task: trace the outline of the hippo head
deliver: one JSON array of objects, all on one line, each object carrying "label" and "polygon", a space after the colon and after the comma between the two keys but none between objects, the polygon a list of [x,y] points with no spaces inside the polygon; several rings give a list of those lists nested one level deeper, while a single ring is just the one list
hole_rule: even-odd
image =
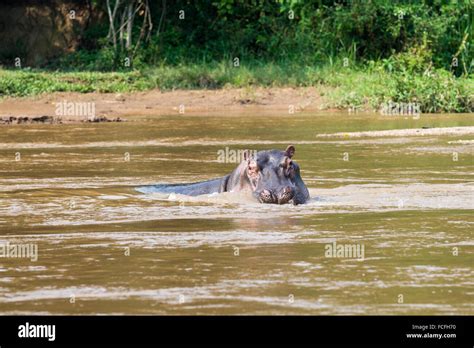
[{"label": "hippo head", "polygon": [[285,151],[273,150],[265,151],[261,151],[252,156],[246,152],[243,157],[246,162],[246,174],[249,180],[254,196],[262,203],[267,203],[282,204],[289,203],[295,195],[297,187],[297,179],[299,176],[299,167],[292,159],[295,152],[295,147],[290,144]]}]

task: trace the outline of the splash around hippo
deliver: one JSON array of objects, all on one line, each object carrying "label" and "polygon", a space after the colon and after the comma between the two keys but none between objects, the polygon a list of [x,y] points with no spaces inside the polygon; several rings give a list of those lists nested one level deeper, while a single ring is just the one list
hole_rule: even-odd
[{"label": "splash around hippo", "polygon": [[282,204],[291,203],[296,205],[306,203],[309,198],[309,192],[300,175],[300,169],[297,163],[292,160],[295,153],[295,146],[289,145],[285,151],[275,150],[260,151],[253,155],[249,151],[245,151],[243,161],[229,174],[223,177],[202,182],[181,184],[165,184],[144,186],[137,188],[137,191],[144,193],[173,193],[194,196],[213,193],[247,191],[251,193],[259,202],[264,203]]}]

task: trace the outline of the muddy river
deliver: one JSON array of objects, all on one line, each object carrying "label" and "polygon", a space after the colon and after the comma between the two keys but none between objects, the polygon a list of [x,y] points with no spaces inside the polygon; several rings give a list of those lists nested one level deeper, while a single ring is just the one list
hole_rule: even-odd
[{"label": "muddy river", "polygon": [[[0,313],[8,314],[362,314],[474,314],[474,132],[422,134],[423,128],[474,126],[473,115],[423,115],[419,118],[365,114],[330,113],[274,116],[251,114],[239,117],[179,116],[132,118],[125,123],[3,126],[0,130]],[[143,184],[192,182],[225,175],[235,168],[239,150],[285,149],[290,143],[296,147],[295,158],[312,197],[306,205],[262,205],[242,195],[232,193],[197,197],[139,193],[134,188]],[[421,132],[378,133],[373,131],[416,128]]]}]

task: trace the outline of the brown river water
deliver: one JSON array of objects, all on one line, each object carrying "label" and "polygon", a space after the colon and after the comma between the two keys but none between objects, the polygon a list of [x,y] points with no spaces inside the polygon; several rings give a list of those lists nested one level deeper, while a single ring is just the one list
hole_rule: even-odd
[{"label": "brown river water", "polygon": [[[253,113],[237,117],[185,116],[134,118],[125,123],[3,126],[0,130],[0,242],[5,247],[26,246],[31,252],[23,257],[4,254],[0,259],[0,314],[312,314],[323,315],[358,314],[474,314],[474,134],[383,136],[317,136],[322,134],[431,127],[474,126],[473,115],[422,115],[418,120],[411,117],[338,113],[267,116]],[[295,157],[312,197],[309,203],[301,206],[259,204],[247,197],[232,193],[195,197],[138,193],[134,187],[145,184],[192,182],[226,175],[237,165],[218,160],[220,151],[283,149],[290,144],[296,147]],[[356,246],[364,254],[327,256],[327,247]]]}]

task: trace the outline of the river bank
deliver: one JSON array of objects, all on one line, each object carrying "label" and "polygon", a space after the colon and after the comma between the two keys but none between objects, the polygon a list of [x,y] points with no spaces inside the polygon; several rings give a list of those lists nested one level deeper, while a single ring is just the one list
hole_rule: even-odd
[{"label": "river bank", "polygon": [[[0,118],[17,117],[39,118],[46,115],[45,120],[56,119],[60,118],[65,122],[83,121],[102,117],[109,120],[158,115],[218,115],[222,116],[237,115],[250,112],[289,115],[301,112],[317,112],[323,110],[327,110],[324,99],[316,88],[307,87],[305,88],[246,88],[211,90],[182,90],[166,91],[154,90],[143,92],[119,93],[96,93],[59,92],[32,97],[11,97],[0,100]],[[79,111],[77,106],[84,106]],[[70,106],[71,112],[67,112]]]},{"label": "river bank", "polygon": [[[353,115],[369,111],[381,114],[383,110],[348,108],[344,110],[332,106],[327,97],[321,88],[309,87],[292,88],[288,87],[276,87],[270,88],[256,87],[254,88],[230,88],[211,90],[153,90],[141,92],[115,93],[101,93],[57,92],[26,97],[9,97],[0,99],[0,125],[7,125],[23,123],[44,123],[48,124],[94,122],[121,122],[146,117],[171,115],[192,116],[217,116],[221,117],[238,116],[245,114],[292,116],[302,113],[309,113],[313,114],[343,111]],[[409,114],[409,110],[398,110],[390,109],[392,113],[386,114],[387,118],[397,118],[412,117],[416,119],[420,117],[420,113]]]},{"label": "river bank", "polygon": [[[467,77],[455,77],[450,72],[440,69],[428,69],[423,73],[407,71],[389,71],[382,65],[365,66],[349,65],[306,66],[275,64],[271,63],[242,65],[236,69],[222,63],[195,65],[161,66],[148,69],[113,72],[81,71],[56,71],[28,69],[9,70],[0,68],[0,114],[4,116],[53,115],[54,110],[49,103],[72,102],[94,102],[98,116],[114,116],[185,113],[198,113],[220,111],[238,113],[253,107],[262,112],[295,113],[300,111],[341,110],[358,112],[369,111],[373,112],[400,106],[410,108],[422,113],[468,113],[474,111],[474,79]],[[12,99],[27,97],[34,99]],[[22,109],[16,114],[15,109]]]}]

